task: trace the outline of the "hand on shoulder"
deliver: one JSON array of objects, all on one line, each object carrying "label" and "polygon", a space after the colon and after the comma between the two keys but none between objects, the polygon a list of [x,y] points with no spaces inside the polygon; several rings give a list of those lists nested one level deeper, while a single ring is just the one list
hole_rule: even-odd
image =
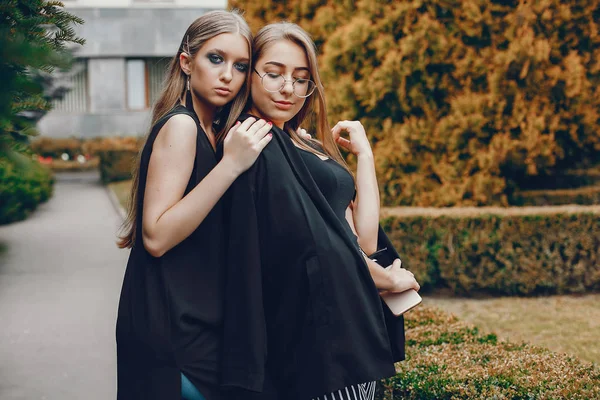
[{"label": "hand on shoulder", "polygon": [[235,173],[239,175],[252,166],[262,151],[272,139],[272,133],[270,133],[273,124],[262,119],[258,120],[254,117],[250,117],[243,122],[236,123],[228,132],[223,144],[224,153],[223,158],[224,161],[230,163]]}]

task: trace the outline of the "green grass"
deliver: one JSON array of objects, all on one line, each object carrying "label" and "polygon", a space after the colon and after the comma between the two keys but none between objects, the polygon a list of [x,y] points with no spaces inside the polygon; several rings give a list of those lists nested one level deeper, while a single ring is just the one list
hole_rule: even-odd
[{"label": "green grass", "polygon": [[128,203],[130,192],[131,184],[130,180],[123,181],[110,183],[109,182],[108,186],[113,192],[116,196],[119,202],[124,209],[126,209]]},{"label": "green grass", "polygon": [[424,296],[424,304],[435,306],[454,314],[462,320],[477,326],[483,331],[496,333],[500,339],[507,340],[513,343],[523,341],[561,353],[566,353],[582,360],[600,363],[600,294],[558,296],[526,298],[516,297],[506,297],[483,299],[476,299]]}]

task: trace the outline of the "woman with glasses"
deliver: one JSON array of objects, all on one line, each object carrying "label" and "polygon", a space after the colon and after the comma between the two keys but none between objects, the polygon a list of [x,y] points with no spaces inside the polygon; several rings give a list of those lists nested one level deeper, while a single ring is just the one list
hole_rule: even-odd
[{"label": "woman with glasses", "polygon": [[[254,39],[251,95],[244,120],[262,118],[273,122],[273,140],[250,169],[236,180],[228,192],[229,222],[222,376],[222,384],[230,389],[230,399],[308,400],[313,399],[360,400],[373,399],[376,380],[394,375],[394,362],[404,358],[404,335],[402,318],[387,320],[378,289],[398,292],[419,287],[411,273],[399,267],[398,262],[386,269],[367,259],[361,249],[367,252],[376,251],[381,234],[378,222],[379,200],[370,146],[361,125],[356,122],[341,122],[330,131],[327,121],[324,94],[318,71],[314,44],[306,32],[295,24],[278,23],[265,26]],[[339,151],[338,144],[358,155],[359,163],[355,182]],[[297,133],[300,124],[307,124],[310,118],[314,119],[318,141],[307,140]],[[349,139],[340,138],[343,131],[349,132]]]}]

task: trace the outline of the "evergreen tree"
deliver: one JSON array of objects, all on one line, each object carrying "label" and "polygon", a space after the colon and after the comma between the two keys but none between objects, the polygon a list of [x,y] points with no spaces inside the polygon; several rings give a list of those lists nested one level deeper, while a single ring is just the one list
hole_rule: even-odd
[{"label": "evergreen tree", "polygon": [[70,58],[65,47],[70,44],[84,44],[83,40],[75,35],[72,25],[84,23],[80,19],[64,11],[62,3],[57,1],[27,0],[1,0],[0,5],[0,80],[2,84],[0,92],[0,225],[25,218],[39,203],[48,199],[52,192],[53,179],[50,172],[42,167],[27,154],[28,137],[35,134],[35,123],[50,107],[50,98],[58,94],[44,89],[51,89],[49,75],[55,68],[68,68]]},{"label": "evergreen tree", "polygon": [[0,151],[6,156],[10,154],[9,150],[34,132],[34,122],[31,118],[31,112],[47,110],[51,107],[44,95],[42,76],[37,71],[49,73],[56,68],[67,68],[70,58],[65,47],[70,43],[83,44],[84,40],[76,36],[72,25],[84,23],[81,19],[64,11],[62,2],[56,1],[30,0],[5,0],[0,3],[0,78],[3,88],[0,92]]}]

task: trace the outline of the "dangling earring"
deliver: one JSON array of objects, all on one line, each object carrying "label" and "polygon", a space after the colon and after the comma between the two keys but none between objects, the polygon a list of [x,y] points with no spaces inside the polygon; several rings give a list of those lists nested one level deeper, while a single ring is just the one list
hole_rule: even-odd
[{"label": "dangling earring", "polygon": [[185,105],[187,109],[193,112],[193,107],[192,94],[190,88],[190,75],[187,76],[187,81],[186,86],[187,90],[185,96]]}]

